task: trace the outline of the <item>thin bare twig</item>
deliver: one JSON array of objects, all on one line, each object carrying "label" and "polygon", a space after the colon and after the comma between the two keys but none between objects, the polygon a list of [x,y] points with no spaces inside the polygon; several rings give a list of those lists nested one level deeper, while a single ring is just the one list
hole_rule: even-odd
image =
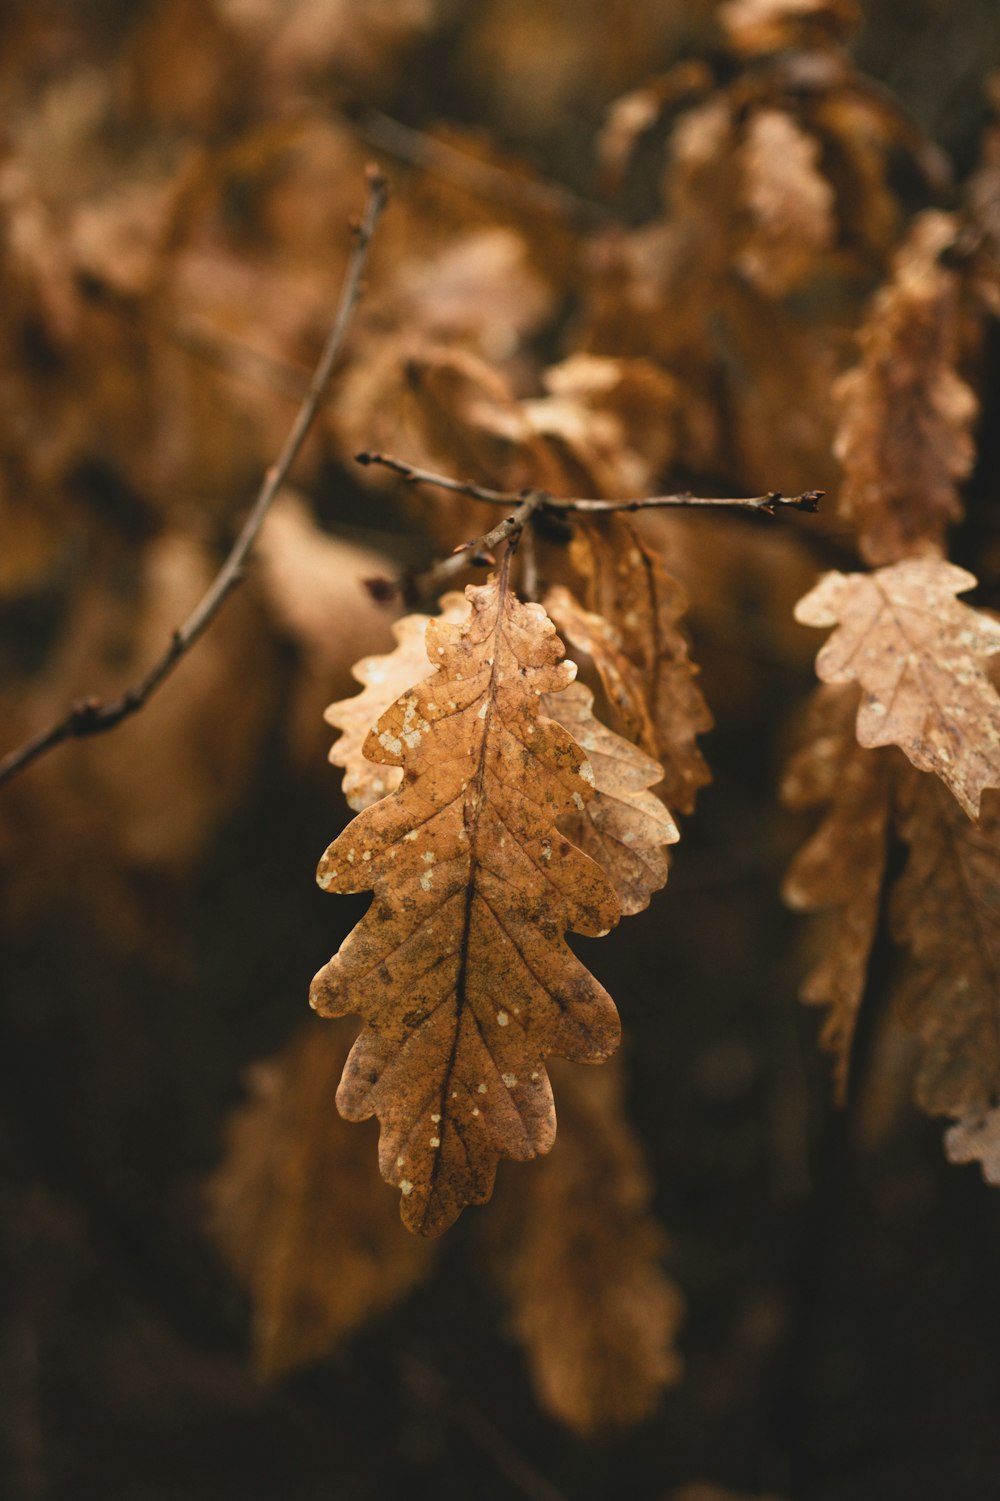
[{"label": "thin bare twig", "polygon": [[513,511],[488,532],[457,547],[451,556],[433,565],[412,580],[420,594],[437,590],[457,574],[463,572],[471,565],[489,566],[496,562],[492,551],[507,541],[514,546],[533,513],[549,502],[547,491],[530,490],[508,498],[516,503]]},{"label": "thin bare twig", "polygon": [[774,492],[752,497],[727,498],[697,497],[688,492],[632,499],[598,499],[554,496],[543,492],[503,492],[435,473],[381,453],[363,452],[356,455],[356,461],[363,465],[380,465],[400,475],[409,483],[427,485],[457,493],[491,504],[509,506],[522,502],[526,493],[542,494],[533,509],[577,513],[634,512],[647,509],[690,507],[745,509],[772,515],[780,508],[816,513],[825,491],[811,489],[793,497]]},{"label": "thin bare twig", "polygon": [[347,333],[353,311],[359,298],[370,243],[387,198],[387,181],[376,169],[368,169],[368,197],[363,217],[354,229],[354,241],[336,313],[318,363],[278,459],[266,472],[254,503],[224,563],[190,617],[173,634],[162,656],[141,680],[111,701],[90,697],[75,704],[60,721],[14,750],[0,761],[0,785],[63,741],[109,731],[144,706],[218,614],[226,599],[242,580],[244,566],[274,499],[286,481],[318,413]]}]

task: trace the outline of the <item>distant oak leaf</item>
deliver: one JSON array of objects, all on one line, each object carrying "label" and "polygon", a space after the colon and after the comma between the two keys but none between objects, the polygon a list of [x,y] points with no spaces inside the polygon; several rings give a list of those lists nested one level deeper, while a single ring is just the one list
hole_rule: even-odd
[{"label": "distant oak leaf", "polygon": [[541,605],[521,604],[507,587],[508,557],[498,577],[467,591],[473,614],[463,626],[432,619],[425,634],[428,657],[437,670],[390,706],[366,739],[366,757],[404,770],[403,786],[359,814],[327,851],[317,873],[322,888],[338,892],[375,891],[369,911],[312,983],[311,1003],[323,1016],[360,1013],[366,1022],[349,1058],[337,1097],[341,1113],[351,1120],[379,1116],[381,1174],[400,1188],[403,1221],[417,1234],[438,1234],[467,1205],[489,1199],[499,1158],[528,1159],[552,1147],[556,1118],[544,1059],[550,1052],[581,1062],[601,1062],[617,1048],[620,1027],[613,1002],[564,942],[566,930],[599,937],[616,924],[622,909],[602,869],[558,832],[558,820],[593,797],[593,777],[584,754],[566,730],[541,714],[540,699],[567,686],[575,671]]},{"label": "distant oak leaf", "polygon": [[513,1306],[515,1327],[522,1342],[540,1402],[555,1417],[584,1438],[623,1430],[651,1415],[664,1389],[680,1380],[683,1365],[674,1341],[683,1316],[683,1299],[662,1268],[665,1235],[651,1212],[652,1186],[640,1146],[624,1114],[622,1071],[614,1064],[600,1070],[571,1070],[559,1064],[560,1134],[554,1150],[525,1185],[523,1198],[518,1202],[505,1278]]},{"label": "distant oak leaf", "polygon": [[830,1006],[822,1033],[823,1046],[834,1055],[835,1095],[841,1104],[846,1096],[852,1044],[867,977],[869,957],[878,927],[888,845],[891,785],[885,752],[871,752],[858,745],[854,729],[858,690],[852,686],[823,686],[818,689],[810,709],[806,743],[789,764],[782,786],[783,802],[795,811],[825,807],[823,822],[793,861],[783,883],[783,899],[795,910],[807,912],[830,910],[832,916],[819,959],[801,988],[804,1003]]},{"label": "distant oak leaf", "polygon": [[894,937],[909,950],[909,968],[896,998],[900,1017],[920,1039],[923,1051],[916,1082],[917,1103],[929,1113],[956,1117],[981,1116],[1000,1103],[1000,794],[987,792],[978,825],[965,818],[934,778],[906,772],[897,793],[897,824],[910,852],[908,863],[894,890],[891,911]]},{"label": "distant oak leaf", "polygon": [[364,1321],[397,1301],[423,1276],[430,1264],[431,1245],[404,1233],[392,1197],[368,1167],[369,1139],[340,1120],[333,1101],[349,1047],[350,1025],[310,1025],[301,1028],[280,1055],[251,1069],[250,1098],[228,1119],[226,1156],[208,1186],[212,1234],[228,1267],[250,1293],[253,1307],[252,1334],[254,1365],[263,1378],[277,1378],[325,1355]]},{"label": "distant oak leaf", "polygon": [[733,258],[740,272],[766,296],[777,299],[801,284],[813,273],[824,253],[830,248],[836,237],[835,196],[832,187],[820,170],[821,147],[818,139],[802,129],[786,111],[764,107],[751,115],[738,153],[743,176],[742,197],[747,230]]},{"label": "distant oak leaf", "polygon": [[962,278],[957,270],[942,263],[941,254],[954,243],[959,231],[958,220],[940,212],[920,214],[895,259],[892,277],[878,292],[860,330],[861,362],[839,379],[835,391],[841,414],[835,449],[844,470],[838,509],[856,526],[861,554],[874,566],[940,551],[948,525],[963,516],[957,485],[969,476],[975,456],[972,428],[978,412],[977,398],[959,373]]},{"label": "distant oak leaf", "polygon": [[1000,700],[981,663],[1000,650],[1000,624],[954,598],[977,585],[975,576],[940,559],[911,559],[869,574],[828,573],[796,607],[796,620],[815,627],[838,626],[817,656],[816,673],[826,683],[858,682],[864,690],[857,718],[857,739],[864,748],[897,744],[917,769],[937,773],[972,819],[977,817],[983,788],[1000,786]]}]

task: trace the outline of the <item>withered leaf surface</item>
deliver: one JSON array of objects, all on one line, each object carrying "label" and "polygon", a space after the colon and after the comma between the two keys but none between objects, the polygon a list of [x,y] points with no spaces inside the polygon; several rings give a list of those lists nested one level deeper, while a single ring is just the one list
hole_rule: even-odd
[{"label": "withered leaf surface", "polygon": [[860,682],[863,695],[857,718],[857,736],[862,747],[897,744],[919,770],[936,772],[971,817],[976,818],[983,788],[1000,785],[1000,700],[980,663],[1000,649],[1000,624],[955,599],[978,582],[972,574],[939,559],[914,559],[866,575],[829,572],[795,609],[796,619],[811,626],[839,626],[817,655],[816,674],[826,683]]},{"label": "withered leaf surface", "polygon": [[574,649],[592,658],[608,701],[628,738],[649,750],[656,738],[646,699],[646,688],[639,670],[624,652],[621,635],[614,624],[605,617],[586,610],[566,587],[557,586],[548,591],[544,607]]},{"label": "withered leaf surface", "polygon": [[403,787],[362,812],[328,849],[319,866],[318,882],[332,892],[375,891],[369,911],[313,982],[311,1003],[324,1016],[360,1012],[366,1023],[345,1068],[337,1105],[348,1119],[380,1118],[380,1170],[401,1189],[403,1222],[420,1234],[440,1234],[467,1204],[488,1199],[500,1156],[526,1159],[551,1148],[556,1118],[544,1060],[551,1051],[577,1061],[601,1062],[617,1047],[620,1025],[611,999],[564,943],[566,929],[597,937],[617,922],[621,906],[601,868],[559,834],[557,820],[594,794],[585,755],[564,729],[540,715],[540,697],[561,691],[575,674],[542,607],[521,604],[507,588],[507,557],[498,579],[467,591],[473,615],[462,627],[431,619],[425,645],[436,672],[401,697],[381,718],[364,745],[368,758],[404,768]]},{"label": "withered leaf surface", "polygon": [[837,382],[841,419],[835,450],[845,469],[839,509],[857,526],[860,551],[868,562],[877,565],[940,550],[948,524],[962,518],[957,485],[969,475],[975,455],[971,429],[978,410],[977,398],[958,372],[961,277],[955,269],[941,264],[941,252],[956,241],[957,221],[947,215],[933,211],[919,216],[895,260],[892,278],[878,293],[860,330],[861,362]]},{"label": "withered leaf surface", "polygon": [[[361,693],[329,705],[324,716],[327,722],[343,732],[330,750],[330,763],[344,768],[343,793],[351,809],[359,812],[398,787],[402,780],[402,767],[369,760],[364,753],[364,745],[371,727],[400,695],[434,671],[428,659],[425,642],[426,630],[431,617],[423,614],[411,614],[395,622],[391,628],[398,644],[390,654],[362,658],[352,669],[352,675],[364,686]],[[469,615],[469,603],[461,593],[451,592],[440,600],[442,617],[451,623],[459,623]]]},{"label": "withered leaf surface", "polygon": [[834,1055],[835,1096],[842,1103],[846,1095],[851,1048],[866,981],[868,961],[877,929],[887,853],[890,784],[884,752],[866,750],[858,745],[854,729],[858,691],[852,686],[821,686],[810,708],[806,743],[789,764],[782,787],[783,801],[795,811],[825,807],[823,822],[792,863],[783,886],[784,899],[793,909],[810,912],[834,908],[821,958],[801,986],[802,1001],[830,1007],[822,1032],[823,1046]]},{"label": "withered leaf surface", "polygon": [[995,792],[985,796],[980,824],[970,823],[933,778],[908,772],[899,785],[897,822],[910,849],[909,862],[893,893],[893,935],[910,950],[911,968],[900,990],[898,1005],[903,1020],[916,1032],[924,1048],[917,1080],[917,1102],[930,1113],[961,1117],[985,1114],[1000,1101],[1000,798]]},{"label": "withered leaf surface", "polygon": [[652,893],[666,884],[669,862],[666,847],[679,839],[679,833],[663,803],[648,789],[662,781],[663,768],[631,743],[604,726],[593,712],[593,695],[584,684],[573,683],[556,695],[546,695],[542,701],[542,712],[565,727],[587,755],[594,777],[594,795],[580,810],[575,807],[559,819],[559,830],[600,865],[615,887],[625,916],[647,908]]},{"label": "withered leaf surface", "polygon": [[422,1276],[430,1261],[430,1244],[406,1234],[400,1225],[393,1197],[370,1170],[368,1134],[355,1131],[337,1116],[334,1093],[350,1046],[350,1025],[304,1026],[279,1056],[251,1072],[253,1097],[230,1118],[228,1154],[209,1185],[213,1235],[228,1265],[253,1298],[253,1360],[261,1376],[274,1378],[327,1354],[343,1337],[401,1296]]},{"label": "withered leaf surface", "polygon": [[679,1293],[661,1269],[664,1235],[650,1212],[651,1186],[640,1148],[624,1115],[620,1069],[615,1064],[600,1070],[559,1069],[560,1131],[554,1151],[526,1183],[506,1273],[518,1331],[525,1348],[540,1401],[556,1417],[584,1437],[627,1427],[650,1415],[663,1389],[679,1380],[682,1363],[673,1343],[684,1311]]},{"label": "withered leaf surface", "polygon": [[591,580],[589,604],[619,632],[625,653],[638,669],[648,705],[652,734],[638,743],[664,765],[664,780],[660,791],[669,808],[685,813],[692,813],[698,789],[711,779],[695,738],[712,727],[713,719],[696,681],[697,669],[690,659],[688,645],[678,623],[688,606],[684,589],[667,571],[661,555],[625,517],[613,516],[600,523],[588,522],[580,529],[583,546],[574,551]]}]

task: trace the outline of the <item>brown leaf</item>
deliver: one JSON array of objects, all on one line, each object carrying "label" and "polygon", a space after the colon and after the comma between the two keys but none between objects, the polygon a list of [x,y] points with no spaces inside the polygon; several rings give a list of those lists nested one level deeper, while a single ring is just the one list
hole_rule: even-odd
[{"label": "brown leaf", "polygon": [[386,86],[387,79],[393,77],[415,41],[427,30],[433,13],[426,0],[396,0],[388,7],[383,0],[219,0],[218,10],[233,33],[231,41],[253,46],[266,70],[264,80],[278,100],[294,98],[304,82],[328,77],[331,72],[358,87]]},{"label": "brown leaf", "polygon": [[953,597],[976,586],[974,575],[936,558],[902,562],[867,575],[829,572],[795,609],[798,621],[818,627],[840,625],[817,655],[816,674],[827,683],[859,682],[864,692],[857,719],[858,740],[863,747],[899,744],[916,768],[939,775],[972,819],[977,816],[982,789],[1000,785],[1000,701],[980,663],[1000,649],[1000,625]]},{"label": "brown leaf", "polygon": [[785,110],[769,108],[756,111],[750,119],[737,155],[742,172],[742,197],[747,224],[743,240],[734,253],[735,264],[745,277],[768,297],[779,298],[803,283],[814,271],[821,256],[832,246],[836,233],[833,190],[819,169],[820,142],[800,127]]},{"label": "brown leaf", "polygon": [[930,1113],[961,1117],[984,1114],[996,1105],[1000,1096],[1000,797],[992,792],[984,798],[980,824],[970,823],[933,778],[909,772],[899,788],[898,828],[911,849],[908,864],[893,893],[892,919],[895,938],[910,949],[911,967],[897,998],[901,1016],[919,1037],[925,1050],[917,1080],[917,1102]]},{"label": "brown leaf", "polygon": [[861,10],[858,0],[728,0],[720,9],[720,19],[731,47],[740,54],[753,55],[774,52],[797,46],[814,46],[841,40],[850,35],[861,22]]},{"label": "brown leaf", "polygon": [[253,1361],[261,1376],[272,1379],[320,1358],[374,1314],[390,1306],[422,1277],[430,1262],[430,1245],[403,1232],[392,1196],[370,1172],[368,1134],[352,1130],[336,1113],[334,1092],[350,1046],[350,1026],[303,1027],[279,1056],[251,1071],[252,1098],[230,1117],[227,1155],[208,1185],[213,1235],[228,1266],[253,1297]]},{"label": "brown leaf", "polygon": [[541,606],[520,604],[508,589],[506,560],[498,579],[467,592],[474,614],[464,627],[432,620],[427,629],[427,654],[438,670],[388,709],[365,743],[368,757],[404,768],[404,786],[361,813],[322,858],[317,879],[326,890],[345,892],[373,889],[376,895],[365,917],[314,981],[311,1002],[325,1016],[358,1011],[367,1021],[348,1062],[337,1098],[348,1119],[381,1118],[380,1163],[384,1178],[400,1186],[404,1223],[421,1234],[439,1234],[467,1204],[489,1198],[499,1156],[528,1159],[552,1146],[556,1119],[543,1059],[551,1051],[578,1061],[602,1061],[617,1047],[619,1027],[612,1001],[564,944],[565,929],[599,936],[618,921],[620,905],[601,869],[557,833],[557,819],[593,796],[584,754],[561,727],[539,716],[539,697],[566,687],[574,672]]},{"label": "brown leaf", "polygon": [[567,588],[558,585],[549,591],[545,600],[545,608],[572,647],[592,659],[608,701],[627,738],[651,753],[655,745],[655,733],[646,698],[647,691],[640,671],[624,651],[621,633],[609,619],[584,609]]},{"label": "brown leaf", "polygon": [[691,813],[698,789],[710,780],[710,774],[695,740],[696,735],[712,728],[713,719],[695,680],[697,669],[689,658],[688,645],[678,624],[688,605],[683,588],[667,571],[660,555],[627,519],[615,516],[601,524],[587,523],[580,531],[587,557],[578,549],[577,560],[591,578],[590,603],[620,636],[625,654],[637,670],[647,706],[639,744],[664,765],[664,782],[660,791],[669,808]]},{"label": "brown leaf", "polygon": [[977,399],[958,373],[960,279],[957,272],[941,263],[941,253],[955,242],[958,223],[948,215],[931,211],[918,217],[895,260],[892,277],[876,296],[859,334],[862,362],[839,380],[837,390],[842,415],[835,449],[845,468],[839,510],[857,526],[860,551],[870,564],[884,564],[942,549],[947,526],[962,517],[957,485],[969,475],[975,456],[971,429],[978,411]]},{"label": "brown leaf", "polygon": [[835,1093],[840,1104],[846,1097],[852,1042],[867,975],[868,962],[878,925],[887,854],[890,784],[884,754],[860,748],[854,731],[858,691],[851,687],[820,687],[811,705],[806,743],[789,764],[782,787],[783,801],[795,811],[825,807],[823,822],[792,863],[783,886],[784,901],[795,910],[810,912],[834,908],[820,961],[805,980],[800,993],[804,1002],[831,1007],[822,1031],[823,1046],[834,1055]]},{"label": "brown leaf", "polygon": [[[425,642],[426,632],[431,616],[413,613],[395,622],[391,628],[398,644],[388,655],[363,657],[352,669],[353,677],[364,686],[361,693],[329,705],[324,716],[327,722],[343,732],[330,750],[330,763],[344,768],[343,794],[350,807],[358,813],[401,785],[403,778],[402,767],[369,760],[363,751],[370,729],[397,698],[435,671],[428,659]],[[454,591],[441,597],[441,619],[456,625],[469,618],[470,606],[463,594]]]},{"label": "brown leaf", "polygon": [[[542,713],[565,727],[588,756],[594,779],[594,795],[580,811],[574,808],[559,820],[560,831],[601,866],[620,898],[623,915],[631,915],[647,907],[652,892],[664,886],[669,868],[665,846],[680,837],[661,801],[646,790],[662,780],[662,767],[601,723],[593,713],[593,696],[583,684],[571,683],[558,694],[545,694],[541,701]],[[352,671],[365,688],[361,694],[329,706],[325,718],[344,732],[330,751],[331,763],[345,767],[343,790],[349,805],[358,812],[399,787],[403,768],[373,763],[362,752],[370,728],[400,695],[430,674],[424,638],[430,616],[414,614],[397,621],[392,628],[399,644],[391,655],[361,659]],[[460,625],[471,611],[465,595],[455,592],[442,596],[440,620]]]},{"label": "brown leaf", "polygon": [[537,331],[551,314],[556,295],[531,263],[525,238],[507,227],[478,228],[451,242],[437,256],[402,261],[379,310],[382,322],[388,314],[401,328],[418,328],[428,340],[449,344],[463,342],[484,359],[497,365],[517,354],[524,339]]},{"label": "brown leaf", "polygon": [[969,1114],[947,1130],[944,1137],[946,1155],[952,1164],[980,1163],[984,1180],[992,1185],[1000,1186],[1000,1109],[994,1109],[982,1114]]},{"label": "brown leaf", "polygon": [[652,894],[666,883],[669,863],[666,846],[676,842],[680,836],[662,801],[647,789],[661,782],[664,768],[633,745],[604,726],[593,713],[593,694],[582,684],[574,682],[557,694],[542,697],[542,712],[565,727],[587,755],[594,777],[594,796],[580,809],[574,808],[558,820],[560,831],[601,866],[616,890],[625,916],[645,910]]},{"label": "brown leaf", "polygon": [[[670,467],[676,457],[678,412],[682,397],[675,379],[653,360],[612,358],[577,352],[543,373],[542,380],[553,401],[571,404],[581,413],[587,444],[601,450],[610,483],[605,489],[598,483],[588,493],[624,496],[647,494],[661,472]],[[526,404],[533,415],[544,402]]]},{"label": "brown leaf", "polygon": [[560,1129],[556,1147],[526,1185],[527,1202],[520,1205],[506,1277],[515,1311],[515,1326],[527,1355],[540,1402],[552,1414],[583,1437],[633,1426],[651,1413],[663,1389],[679,1380],[682,1363],[673,1343],[684,1309],[679,1293],[662,1271],[663,1234],[650,1213],[651,1187],[641,1149],[623,1113],[621,1070],[615,1064],[596,1071],[559,1069]]}]

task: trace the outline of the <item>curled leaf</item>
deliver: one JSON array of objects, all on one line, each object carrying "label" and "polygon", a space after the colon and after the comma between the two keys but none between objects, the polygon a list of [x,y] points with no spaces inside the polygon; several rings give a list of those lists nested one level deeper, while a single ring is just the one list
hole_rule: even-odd
[{"label": "curled leaf", "polygon": [[564,689],[575,672],[541,606],[520,604],[508,589],[506,559],[499,578],[467,591],[473,615],[462,627],[432,619],[426,637],[428,657],[438,670],[394,703],[367,738],[365,755],[405,772],[402,787],[358,815],[322,858],[317,879],[326,891],[375,891],[372,907],[312,984],[311,1003],[324,1016],[360,1012],[366,1024],[352,1051],[338,1094],[338,1107],[350,1120],[379,1115],[381,1173],[401,1188],[403,1221],[418,1234],[439,1234],[467,1204],[489,1198],[499,1156],[527,1159],[551,1148],[556,1116],[544,1061],[551,1052],[580,1061],[600,1062],[618,1046],[619,1020],[609,996],[567,948],[565,930],[597,936],[612,928],[621,912],[614,890],[597,865],[558,833],[558,819],[594,795],[585,755],[564,729],[540,715],[540,698]]},{"label": "curled leaf", "polygon": [[867,575],[829,572],[795,609],[796,619],[811,626],[839,626],[817,655],[816,672],[825,683],[860,682],[863,695],[857,718],[857,737],[863,747],[898,745],[918,769],[937,773],[972,819],[977,817],[982,789],[1000,785],[1000,700],[981,663],[1000,650],[1000,624],[954,598],[977,585],[974,575],[938,559],[907,560]]}]

